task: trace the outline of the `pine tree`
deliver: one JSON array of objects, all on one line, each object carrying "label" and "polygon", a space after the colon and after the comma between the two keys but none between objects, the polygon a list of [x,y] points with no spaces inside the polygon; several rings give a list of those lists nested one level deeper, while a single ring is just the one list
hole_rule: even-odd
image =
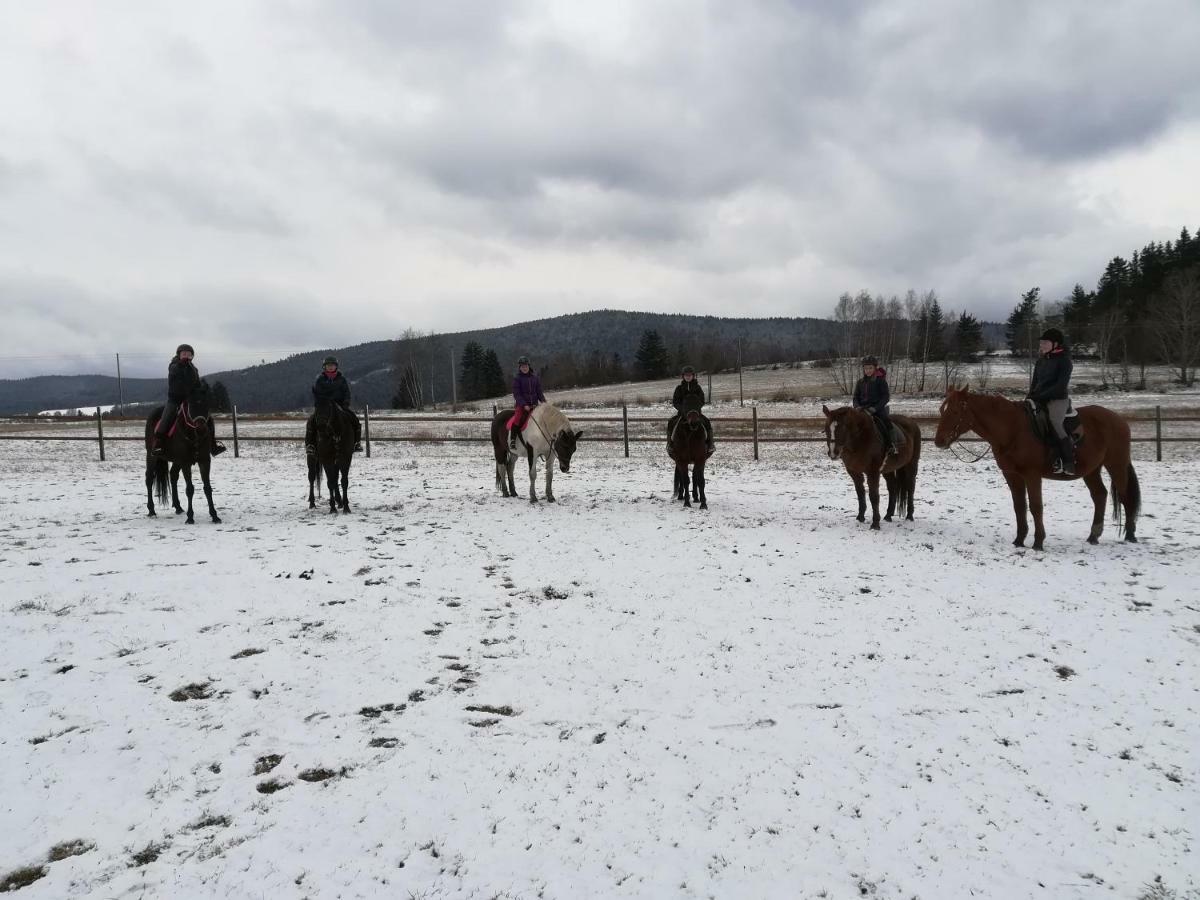
[{"label": "pine tree", "polygon": [[498,397],[508,393],[509,388],[501,365],[495,350],[489,349],[484,355],[482,367],[482,382],[483,390],[482,397]]},{"label": "pine tree", "polygon": [[1040,296],[1040,288],[1034,287],[1022,295],[1021,300],[1013,310],[1006,323],[1006,338],[1008,346],[1014,356],[1026,356],[1031,357],[1036,354],[1037,339],[1041,332],[1041,319],[1039,310]]},{"label": "pine tree", "polygon": [[212,387],[210,397],[210,405],[213,412],[229,413],[232,408],[231,400],[226,387],[221,381],[216,381]]},{"label": "pine tree", "polygon": [[938,300],[935,296],[928,308],[928,350],[925,358],[930,361],[939,361],[945,359],[947,354],[946,348],[944,316]]},{"label": "pine tree", "polygon": [[647,381],[665,377],[670,371],[670,359],[664,343],[656,330],[645,330],[635,356],[639,376]]},{"label": "pine tree", "polygon": [[973,360],[983,346],[982,324],[973,316],[963,311],[956,323],[954,333],[954,355],[959,362],[968,362]]},{"label": "pine tree", "polygon": [[466,344],[463,350],[460,363],[461,369],[459,380],[460,395],[464,401],[471,401],[479,399],[484,396],[483,381],[484,349],[478,342],[471,341]]}]

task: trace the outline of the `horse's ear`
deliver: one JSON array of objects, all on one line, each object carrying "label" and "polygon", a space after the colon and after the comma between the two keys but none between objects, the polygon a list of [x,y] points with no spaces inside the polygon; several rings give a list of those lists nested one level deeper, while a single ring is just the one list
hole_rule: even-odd
[{"label": "horse's ear", "polygon": [[830,417],[831,415],[830,411],[827,406],[828,405],[822,404],[822,411],[826,417]]},{"label": "horse's ear", "polygon": [[580,439],[583,433],[582,429],[581,431],[576,431],[574,436],[576,440]]}]

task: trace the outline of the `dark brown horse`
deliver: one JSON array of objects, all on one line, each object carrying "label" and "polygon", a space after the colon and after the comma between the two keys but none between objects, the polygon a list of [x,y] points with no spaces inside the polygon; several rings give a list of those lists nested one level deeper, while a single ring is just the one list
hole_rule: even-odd
[{"label": "dark brown horse", "polygon": [[1114,515],[1118,522],[1123,505],[1126,541],[1136,541],[1135,530],[1140,504],[1140,487],[1131,460],[1129,425],[1117,414],[1098,405],[1077,408],[1083,439],[1076,449],[1075,475],[1054,473],[1049,449],[1034,434],[1022,401],[1014,401],[995,395],[974,393],[965,388],[949,388],[942,406],[934,444],[945,449],[966,432],[973,431],[988,442],[1010,490],[1017,524],[1014,546],[1023,546],[1028,532],[1026,508],[1032,513],[1035,527],[1033,549],[1042,550],[1044,539],[1042,484],[1044,478],[1065,481],[1083,478],[1094,502],[1094,519],[1087,542],[1096,544],[1103,530],[1107,493],[1102,480],[1101,467],[1108,471],[1112,483]]},{"label": "dark brown horse", "polygon": [[907,521],[913,521],[915,485],[921,450],[921,432],[916,422],[905,416],[894,416],[890,419],[903,433],[904,439],[897,448],[897,454],[888,457],[882,436],[872,417],[861,409],[842,407],[831,411],[824,404],[822,409],[826,417],[825,432],[828,456],[832,459],[842,461],[854,484],[858,501],[857,521],[865,521],[864,477],[872,506],[871,530],[880,529],[879,494],[879,481],[881,473],[886,482],[889,494],[886,521],[891,521],[898,508]]},{"label": "dark brown horse", "polygon": [[[707,509],[704,468],[708,455],[707,439],[698,404],[691,398],[682,415],[672,420],[675,424],[669,435],[668,453],[675,463],[674,488],[673,499],[682,499],[685,507],[691,507],[693,498],[699,503],[700,509]],[[692,468],[689,486],[689,464]]]},{"label": "dark brown horse", "polygon": [[164,408],[158,406],[149,415],[144,429],[147,455],[145,480],[147,492],[148,516],[156,516],[154,497],[156,493],[160,503],[167,501],[168,469],[172,504],[176,514],[184,512],[179,500],[178,479],[181,469],[184,476],[187,497],[186,522],[194,525],[192,466],[198,465],[203,488],[213,523],[221,522],[214,505],[212,488],[210,482],[210,423],[206,385],[204,382],[181,407],[176,426],[164,441],[164,452],[161,457],[154,454],[155,428]]},{"label": "dark brown horse", "polygon": [[316,452],[307,457],[309,488],[309,508],[315,508],[314,486],[322,470],[325,475],[329,493],[330,512],[350,512],[348,497],[349,473],[353,457],[354,433],[353,417],[331,401],[317,401],[314,413]]}]

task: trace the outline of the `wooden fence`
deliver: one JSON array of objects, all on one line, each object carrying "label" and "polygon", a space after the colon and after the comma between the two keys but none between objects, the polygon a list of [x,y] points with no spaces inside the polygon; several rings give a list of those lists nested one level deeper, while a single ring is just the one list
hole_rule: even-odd
[{"label": "wooden fence", "polygon": [[[749,417],[712,417],[715,432],[720,443],[752,443],[754,460],[759,460],[763,445],[823,442],[824,417],[760,417],[754,406]],[[412,425],[489,426],[493,416],[465,415],[433,416],[372,415],[368,406],[362,413],[365,456],[371,457],[373,443],[414,442],[490,442],[490,433],[432,435],[415,426],[409,434],[372,434],[371,426],[399,424]],[[105,424],[144,423],[143,417],[104,417],[98,409],[91,417],[8,416],[4,421],[44,431],[61,429],[94,419],[95,434],[56,434],[0,433],[0,440],[23,441],[88,441],[97,443],[100,462],[106,459],[105,443],[144,440],[143,435],[105,435]],[[572,423],[584,430],[584,441],[622,443],[625,457],[629,457],[631,443],[665,442],[665,417],[629,416],[628,407],[623,404],[620,415],[592,415],[573,413]],[[221,429],[223,436],[231,432],[233,457],[240,457],[243,443],[303,441],[303,434],[243,434],[239,428],[248,424],[272,424],[300,428],[305,420],[292,417],[268,416],[239,416],[235,406],[231,414],[213,417],[217,424],[225,423],[229,430]],[[1200,416],[1165,415],[1157,405],[1153,415],[1131,415],[1125,417],[1132,427],[1153,425],[1153,435],[1134,435],[1133,442],[1154,443],[1156,460],[1161,461],[1164,443],[1200,443],[1200,436],[1164,435],[1164,423],[1200,423]],[[925,442],[931,441],[937,417],[911,416],[923,427]],[[962,442],[979,442],[980,438],[965,438]]]}]

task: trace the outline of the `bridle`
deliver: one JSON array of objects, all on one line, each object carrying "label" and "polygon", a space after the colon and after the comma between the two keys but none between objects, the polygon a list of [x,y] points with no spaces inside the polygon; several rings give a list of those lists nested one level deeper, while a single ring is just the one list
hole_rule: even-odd
[{"label": "bridle", "polygon": [[[951,426],[952,436],[945,446],[959,461],[974,465],[993,453],[991,445],[985,439],[984,449],[977,454],[973,454],[969,451],[963,450],[957,442],[968,431],[973,430],[973,416],[968,406],[965,398],[960,398],[955,409],[956,418]],[[950,398],[943,401],[940,413],[941,417],[945,417]]]}]

